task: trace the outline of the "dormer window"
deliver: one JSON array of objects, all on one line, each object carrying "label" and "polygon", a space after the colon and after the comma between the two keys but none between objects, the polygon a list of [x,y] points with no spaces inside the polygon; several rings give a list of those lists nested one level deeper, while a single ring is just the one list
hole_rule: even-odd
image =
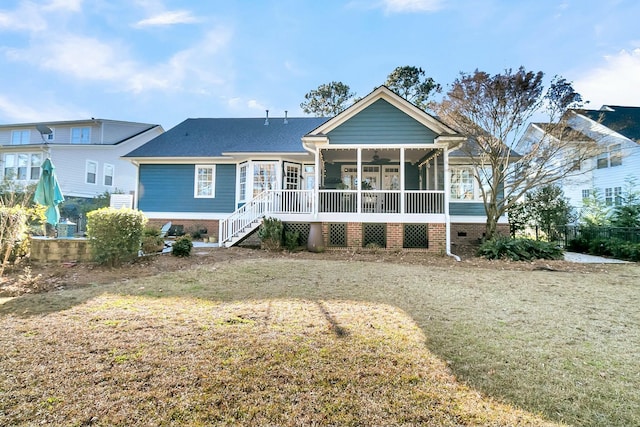
[{"label": "dormer window", "polygon": [[91,127],[77,127],[71,129],[71,143],[76,144],[89,144],[91,137]]}]

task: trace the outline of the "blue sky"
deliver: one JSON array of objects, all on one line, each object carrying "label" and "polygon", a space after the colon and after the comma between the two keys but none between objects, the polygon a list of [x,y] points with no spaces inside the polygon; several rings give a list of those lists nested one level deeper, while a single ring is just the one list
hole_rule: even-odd
[{"label": "blue sky", "polygon": [[636,0],[361,0],[198,1],[174,0],[1,0],[0,5],[0,124],[97,118],[157,123],[168,129],[189,117],[262,117],[266,108],[273,115],[303,116],[300,106],[306,93],[324,83],[340,80],[362,97],[381,84],[395,67],[407,65],[421,67],[445,88],[460,74],[478,69],[493,74],[523,65],[528,70],[545,72],[547,79],[559,74],[571,81],[593,109],[603,104],[640,106],[640,3]]}]

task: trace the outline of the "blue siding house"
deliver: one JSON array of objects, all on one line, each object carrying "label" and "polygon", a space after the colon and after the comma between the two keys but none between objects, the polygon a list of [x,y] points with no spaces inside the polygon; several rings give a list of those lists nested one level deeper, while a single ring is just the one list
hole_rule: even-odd
[{"label": "blue siding house", "polygon": [[486,219],[477,180],[469,161],[456,149],[467,142],[465,137],[382,85],[334,118],[269,118],[243,118],[221,119],[212,118],[188,119],[124,156],[138,167],[137,207],[156,223],[170,221],[187,226],[206,226],[211,236],[216,234],[222,246],[232,246],[256,230],[264,216],[277,217],[285,223],[285,227],[299,232],[304,241],[311,227],[320,228],[326,247],[352,247],[417,248],[430,251],[451,253],[451,246],[480,238]]}]

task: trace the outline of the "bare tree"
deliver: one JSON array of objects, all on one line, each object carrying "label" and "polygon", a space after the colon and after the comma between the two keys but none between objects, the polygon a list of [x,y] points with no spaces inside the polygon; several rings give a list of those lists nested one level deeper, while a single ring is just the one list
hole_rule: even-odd
[{"label": "bare tree", "polygon": [[[535,188],[551,185],[561,179],[576,173],[578,165],[595,154],[596,146],[580,137],[578,132],[568,128],[569,109],[581,106],[582,98],[565,79],[557,76],[551,82],[549,88],[545,90],[542,72],[533,73],[521,67],[515,71],[509,69],[500,74],[492,75],[478,70],[470,74],[462,73],[453,83],[442,102],[437,107],[437,112],[444,121],[468,136],[470,142],[459,148],[466,156],[473,170],[486,213],[486,239],[494,237],[500,217],[527,192]],[[528,132],[526,140],[522,138],[530,121],[539,115],[545,116],[545,123],[537,127],[537,132]]]},{"label": "bare tree", "polygon": [[428,101],[431,94],[441,92],[441,86],[435,82],[433,78],[429,77],[425,77],[426,73],[423,69],[413,66],[396,67],[388,76],[385,85],[398,94],[421,108],[426,110],[429,105]]},{"label": "bare tree", "polygon": [[318,117],[332,117],[338,114],[347,108],[352,104],[356,94],[350,91],[349,86],[341,82],[333,82],[321,85],[316,89],[311,91],[305,95],[305,102],[301,103],[300,106],[306,114],[313,114]]}]

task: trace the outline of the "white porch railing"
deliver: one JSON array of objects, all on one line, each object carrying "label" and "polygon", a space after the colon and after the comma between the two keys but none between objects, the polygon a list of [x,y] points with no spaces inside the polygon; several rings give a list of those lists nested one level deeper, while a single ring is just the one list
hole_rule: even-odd
[{"label": "white porch railing", "polygon": [[[431,191],[417,190],[404,192],[396,190],[390,191],[370,190],[362,191],[359,198],[358,190],[319,190],[318,213],[359,213],[366,214],[370,213],[399,214],[444,214],[444,191]],[[314,194],[313,190],[269,190],[261,193],[219,223],[219,242],[223,245],[256,228],[261,218],[271,214],[313,214],[315,210]]]},{"label": "white porch railing", "polygon": [[219,241],[221,245],[229,241],[238,236],[242,233],[253,228],[257,221],[269,214],[288,213],[286,214],[305,213],[313,213],[313,190],[269,190],[261,193],[239,208],[227,218],[219,222]]},{"label": "white porch railing", "polygon": [[[319,190],[319,213],[377,213],[420,214],[444,214],[444,191],[435,191],[416,190],[408,191],[390,190],[386,191],[376,190],[363,190],[360,199],[360,209],[358,209],[358,190]],[[404,207],[401,202],[404,196]]]}]

